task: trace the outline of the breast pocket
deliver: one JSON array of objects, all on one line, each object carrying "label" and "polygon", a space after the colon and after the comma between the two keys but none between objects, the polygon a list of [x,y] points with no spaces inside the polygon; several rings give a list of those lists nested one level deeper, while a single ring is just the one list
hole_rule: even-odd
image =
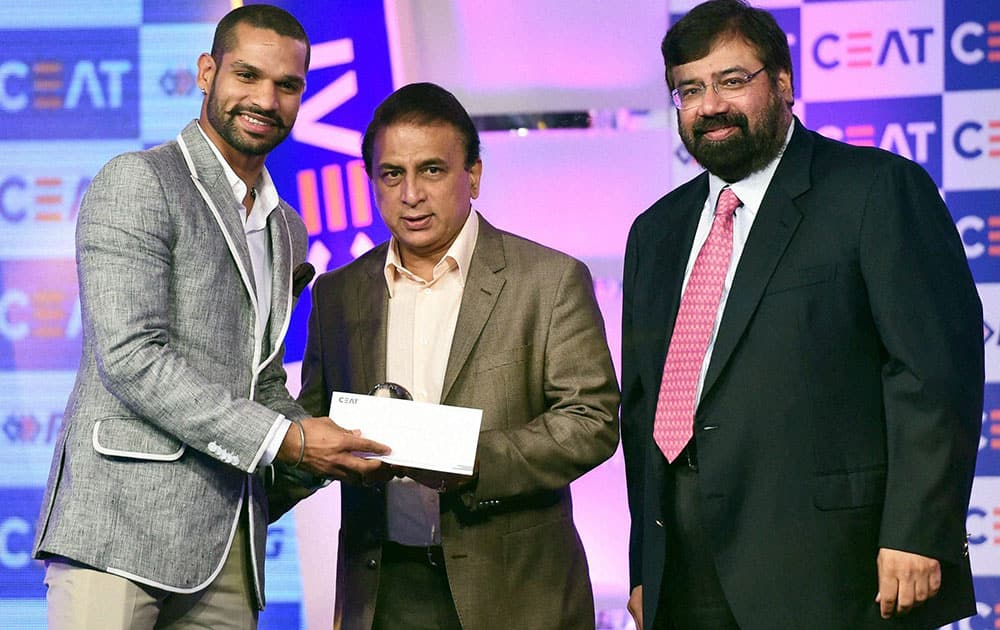
[{"label": "breast pocket", "polygon": [[818,285],[829,282],[836,277],[837,265],[833,264],[820,265],[777,272],[768,284],[764,295],[770,295]]},{"label": "breast pocket", "polygon": [[532,344],[506,349],[480,357],[476,360],[473,375],[478,400],[476,405],[484,410],[482,429],[509,428],[519,426],[528,420],[532,386],[532,377],[527,362],[531,356]]},{"label": "breast pocket", "polygon": [[512,366],[516,366],[524,362],[532,347],[531,343],[479,357],[476,363],[475,372],[478,374]]}]

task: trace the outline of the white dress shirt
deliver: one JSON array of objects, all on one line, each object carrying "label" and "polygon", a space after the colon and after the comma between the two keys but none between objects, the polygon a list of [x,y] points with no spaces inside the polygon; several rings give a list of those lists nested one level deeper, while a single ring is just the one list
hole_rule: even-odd
[{"label": "white dress shirt", "polygon": [[700,400],[705,379],[722,317],[735,274],[746,243],[761,203],[791,137],[794,127],[792,122],[787,131],[783,147],[778,156],[764,168],[733,184],[729,184],[713,174],[709,173],[709,194],[702,209],[684,276],[682,292],[686,287],[699,251],[707,239],[714,217],[715,207],[722,190],[728,186],[743,203],[734,213],[732,255],[711,335],[700,372],[696,400]]},{"label": "white dress shirt", "polygon": [[[478,215],[473,209],[449,250],[432,270],[432,279],[427,281],[412,273],[402,265],[395,239],[391,239],[384,270],[389,295],[386,360],[386,380],[407,387],[415,401],[440,404],[446,368],[461,304],[465,281],[478,235]],[[440,506],[438,493],[409,478],[392,479],[386,486],[388,539],[399,544],[415,546],[440,545]]]}]

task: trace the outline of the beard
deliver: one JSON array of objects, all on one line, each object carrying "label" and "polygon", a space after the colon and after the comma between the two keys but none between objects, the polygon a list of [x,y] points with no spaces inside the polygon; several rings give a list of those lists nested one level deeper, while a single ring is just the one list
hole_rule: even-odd
[{"label": "beard", "polygon": [[[273,111],[269,112],[254,106],[236,106],[232,110],[226,111],[216,95],[214,78],[212,88],[209,94],[207,108],[207,117],[209,122],[218,134],[232,147],[241,154],[252,156],[266,155],[286,138],[290,131],[291,125],[284,122],[277,113]],[[236,118],[243,113],[272,122],[275,126],[275,133],[272,137],[258,138],[245,134],[236,124]]]},{"label": "beard", "polygon": [[[749,175],[764,168],[780,154],[784,145],[788,122],[784,101],[777,91],[772,90],[767,105],[755,129],[751,129],[747,115],[737,111],[710,117],[699,118],[688,128],[679,122],[679,134],[685,147],[700,165],[726,182],[732,183],[743,179]],[[738,127],[738,132],[720,141],[712,141],[705,138],[704,133],[726,126]]]}]

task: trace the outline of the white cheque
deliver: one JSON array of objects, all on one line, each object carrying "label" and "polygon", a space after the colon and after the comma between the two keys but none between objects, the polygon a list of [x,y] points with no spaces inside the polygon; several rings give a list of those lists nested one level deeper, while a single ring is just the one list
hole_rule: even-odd
[{"label": "white cheque", "polygon": [[424,469],[469,476],[474,473],[474,465],[483,410],[348,393],[332,392],[330,418],[344,429],[359,429],[364,437],[384,444],[391,448],[391,454],[384,456],[371,456],[394,465]]}]

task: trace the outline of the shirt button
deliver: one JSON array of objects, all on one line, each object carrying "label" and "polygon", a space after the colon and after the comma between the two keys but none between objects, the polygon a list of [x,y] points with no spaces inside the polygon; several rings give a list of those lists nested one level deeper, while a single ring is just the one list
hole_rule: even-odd
[{"label": "shirt button", "polygon": [[429,294],[431,293],[431,289],[430,288],[426,288],[423,290],[424,294]]}]

